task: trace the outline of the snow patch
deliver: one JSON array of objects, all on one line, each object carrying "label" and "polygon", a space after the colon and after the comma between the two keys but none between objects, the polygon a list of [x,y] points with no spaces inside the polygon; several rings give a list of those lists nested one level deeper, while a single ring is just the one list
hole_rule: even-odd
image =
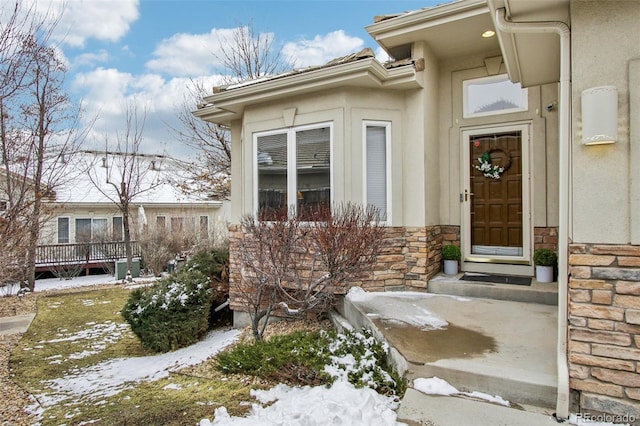
[{"label": "snow patch", "polygon": [[403,425],[396,421],[397,416],[395,411],[399,404],[396,398],[382,395],[369,388],[356,388],[345,380],[337,380],[329,389],[325,386],[306,387],[292,387],[280,384],[266,391],[252,390],[251,394],[261,404],[253,404],[250,413],[247,417],[231,417],[224,406],[216,409],[213,420],[201,419],[199,426],[227,425],[242,426],[257,426],[278,424],[292,426],[322,426],[327,425],[382,426]]},{"label": "snow patch", "polygon": [[462,392],[444,380],[437,377],[430,378],[420,378],[414,379],[413,384],[414,389],[426,394],[433,395],[442,395],[447,396],[458,395],[462,395],[478,399],[482,399],[494,403],[505,406],[510,406],[510,403],[499,396],[495,395],[491,395],[481,392],[476,391],[470,392]]},{"label": "snow patch", "polygon": [[88,396],[94,399],[107,397],[117,394],[126,388],[129,382],[155,381],[168,376],[170,371],[177,371],[184,367],[197,364],[214,355],[236,340],[240,334],[239,330],[211,331],[205,339],[191,346],[172,352],[157,355],[141,357],[112,359],[93,366],[74,370],[66,377],[47,381],[46,383],[55,393],[51,395],[43,395],[44,405],[48,405],[73,398],[75,399]]}]

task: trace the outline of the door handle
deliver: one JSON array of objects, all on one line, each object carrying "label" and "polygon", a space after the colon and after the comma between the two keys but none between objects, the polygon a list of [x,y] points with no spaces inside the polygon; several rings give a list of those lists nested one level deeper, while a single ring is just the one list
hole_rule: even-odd
[{"label": "door handle", "polygon": [[474,193],[470,192],[466,189],[465,188],[464,195],[464,200],[465,202],[468,201],[469,197],[474,195]]}]

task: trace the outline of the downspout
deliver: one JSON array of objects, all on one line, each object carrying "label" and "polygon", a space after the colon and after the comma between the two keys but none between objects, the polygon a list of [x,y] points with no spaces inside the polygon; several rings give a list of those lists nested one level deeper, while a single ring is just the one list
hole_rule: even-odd
[{"label": "downspout", "polygon": [[496,25],[499,30],[508,33],[556,33],[560,38],[560,69],[559,92],[559,193],[558,278],[558,318],[557,359],[558,379],[557,388],[556,415],[557,419],[567,419],[569,415],[569,374],[567,356],[568,311],[568,257],[570,198],[570,186],[571,110],[570,47],[570,30],[567,24],[560,22],[511,22],[506,20],[504,7],[496,10]]}]

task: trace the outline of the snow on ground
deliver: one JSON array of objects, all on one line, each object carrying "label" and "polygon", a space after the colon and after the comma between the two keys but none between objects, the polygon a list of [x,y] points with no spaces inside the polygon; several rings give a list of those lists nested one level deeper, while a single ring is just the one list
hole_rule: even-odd
[{"label": "snow on ground", "polygon": [[[401,291],[395,292],[367,292],[359,287],[352,287],[346,296],[355,304],[363,306],[369,317],[392,323],[402,323],[428,330],[445,328],[448,324],[445,320],[432,312],[417,305],[413,305],[412,310],[407,310],[406,306],[394,303],[394,300],[401,299],[407,299],[414,300],[423,298],[440,297],[454,297],[456,296],[445,296],[426,293]],[[467,299],[456,298],[462,300],[469,300]]]},{"label": "snow on ground", "polygon": [[73,371],[66,377],[48,381],[48,385],[57,395],[46,395],[39,399],[46,407],[48,401],[55,403],[67,399],[75,399],[87,396],[94,398],[106,397],[117,394],[126,388],[129,382],[155,381],[168,376],[169,372],[200,363],[222,350],[238,338],[241,330],[211,331],[205,339],[191,346],[171,352],[151,356],[111,359],[96,365]]},{"label": "snow on ground", "polygon": [[[74,277],[71,279],[49,278],[36,280],[34,292],[41,292],[74,288],[78,287],[115,284],[123,284],[123,280],[116,279],[113,275],[105,274],[99,275],[87,275]],[[157,277],[142,277],[135,278],[133,283],[126,283],[128,288],[134,288],[137,286],[147,285],[157,280]],[[18,284],[3,286],[3,295],[16,295],[21,288]]]},{"label": "snow on ground", "polygon": [[426,394],[433,395],[441,395],[448,396],[461,395],[483,400],[505,406],[510,406],[510,403],[499,396],[495,396],[476,391],[470,392],[462,392],[444,380],[437,377],[433,377],[431,378],[418,378],[414,379],[413,384],[414,389]]},{"label": "snow on ground", "polygon": [[201,420],[200,426],[259,426],[268,425],[313,426],[335,425],[354,426],[383,426],[400,425],[404,423],[396,423],[396,410],[399,404],[395,398],[382,395],[369,388],[356,388],[345,380],[340,378],[331,387],[319,386],[292,387],[282,384],[278,385],[266,391],[252,391],[251,393],[261,404],[253,404],[248,417],[230,417],[224,407],[216,409],[213,421],[206,419]]}]

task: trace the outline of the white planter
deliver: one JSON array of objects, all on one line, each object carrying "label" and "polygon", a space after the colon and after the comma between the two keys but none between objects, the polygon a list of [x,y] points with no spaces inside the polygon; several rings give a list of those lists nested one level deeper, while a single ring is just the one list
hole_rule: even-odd
[{"label": "white planter", "polygon": [[458,272],[458,261],[456,260],[444,260],[444,273],[448,275],[456,275]]},{"label": "white planter", "polygon": [[553,266],[546,266],[536,265],[536,281],[546,283],[553,282]]}]

